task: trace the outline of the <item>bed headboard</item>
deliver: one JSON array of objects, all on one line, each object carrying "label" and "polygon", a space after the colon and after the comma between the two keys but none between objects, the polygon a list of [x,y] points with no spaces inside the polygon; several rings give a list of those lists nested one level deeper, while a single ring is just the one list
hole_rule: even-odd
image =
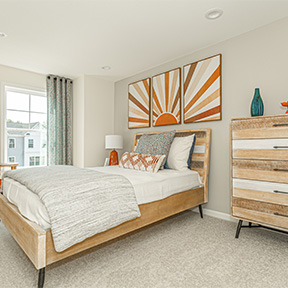
[{"label": "bed headboard", "polygon": [[[192,157],[191,164],[191,170],[197,171],[200,175],[204,184],[204,201],[208,203],[208,181],[209,171],[210,153],[210,149],[211,129],[198,129],[194,130],[182,130],[176,131],[175,137],[183,137],[188,136],[194,134],[196,135],[196,141]],[[162,133],[166,131],[162,131],[159,132],[136,133],[134,137],[133,146],[132,150],[134,153],[134,150],[140,137],[144,134],[151,134]]]}]

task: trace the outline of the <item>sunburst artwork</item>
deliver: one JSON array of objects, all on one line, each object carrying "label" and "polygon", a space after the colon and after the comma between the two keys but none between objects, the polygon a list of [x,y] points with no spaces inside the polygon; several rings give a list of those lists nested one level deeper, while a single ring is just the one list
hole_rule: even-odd
[{"label": "sunburst artwork", "polygon": [[128,128],[137,128],[150,127],[150,99],[151,95],[150,90],[151,80],[152,79],[148,78],[128,85],[128,98],[129,108],[128,106],[129,111]]},{"label": "sunburst artwork", "polygon": [[203,60],[184,66],[184,97],[183,101],[184,103],[184,123],[209,121],[222,120],[221,107],[221,54]]},{"label": "sunburst artwork", "polygon": [[181,95],[180,74],[182,69],[179,68],[157,75],[152,78],[153,86],[152,84],[153,90],[153,126],[160,126],[165,125],[180,124],[181,118],[181,105],[180,99]]}]

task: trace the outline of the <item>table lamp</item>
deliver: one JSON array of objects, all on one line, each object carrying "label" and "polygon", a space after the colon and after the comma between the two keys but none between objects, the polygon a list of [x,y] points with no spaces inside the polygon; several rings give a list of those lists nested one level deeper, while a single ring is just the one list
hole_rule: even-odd
[{"label": "table lamp", "polygon": [[118,159],[118,154],[116,150],[114,149],[123,149],[123,137],[120,135],[106,135],[105,138],[105,149],[112,149],[110,156],[109,165],[117,165],[119,164]]}]

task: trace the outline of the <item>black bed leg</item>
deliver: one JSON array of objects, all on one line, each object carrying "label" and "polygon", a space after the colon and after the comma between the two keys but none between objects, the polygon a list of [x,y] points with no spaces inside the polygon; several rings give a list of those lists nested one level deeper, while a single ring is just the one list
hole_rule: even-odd
[{"label": "black bed leg", "polygon": [[239,220],[236,232],[235,238],[239,238],[240,231],[242,226],[243,220]]},{"label": "black bed leg", "polygon": [[199,205],[199,211],[201,218],[203,218],[203,214],[202,205]]},{"label": "black bed leg", "polygon": [[43,288],[44,284],[45,276],[45,268],[43,268],[39,270],[38,279],[38,288]]}]

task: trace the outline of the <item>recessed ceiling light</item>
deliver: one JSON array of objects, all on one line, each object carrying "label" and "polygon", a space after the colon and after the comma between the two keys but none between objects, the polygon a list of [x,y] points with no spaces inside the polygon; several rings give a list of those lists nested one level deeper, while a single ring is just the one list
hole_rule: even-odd
[{"label": "recessed ceiling light", "polygon": [[105,70],[110,70],[112,68],[109,66],[103,66],[102,69]]},{"label": "recessed ceiling light", "polygon": [[205,14],[205,17],[210,20],[214,20],[219,18],[223,14],[223,10],[219,9],[212,9],[208,10]]},{"label": "recessed ceiling light", "polygon": [[0,32],[0,37],[5,38],[3,37],[7,37],[7,34],[3,32]]}]

